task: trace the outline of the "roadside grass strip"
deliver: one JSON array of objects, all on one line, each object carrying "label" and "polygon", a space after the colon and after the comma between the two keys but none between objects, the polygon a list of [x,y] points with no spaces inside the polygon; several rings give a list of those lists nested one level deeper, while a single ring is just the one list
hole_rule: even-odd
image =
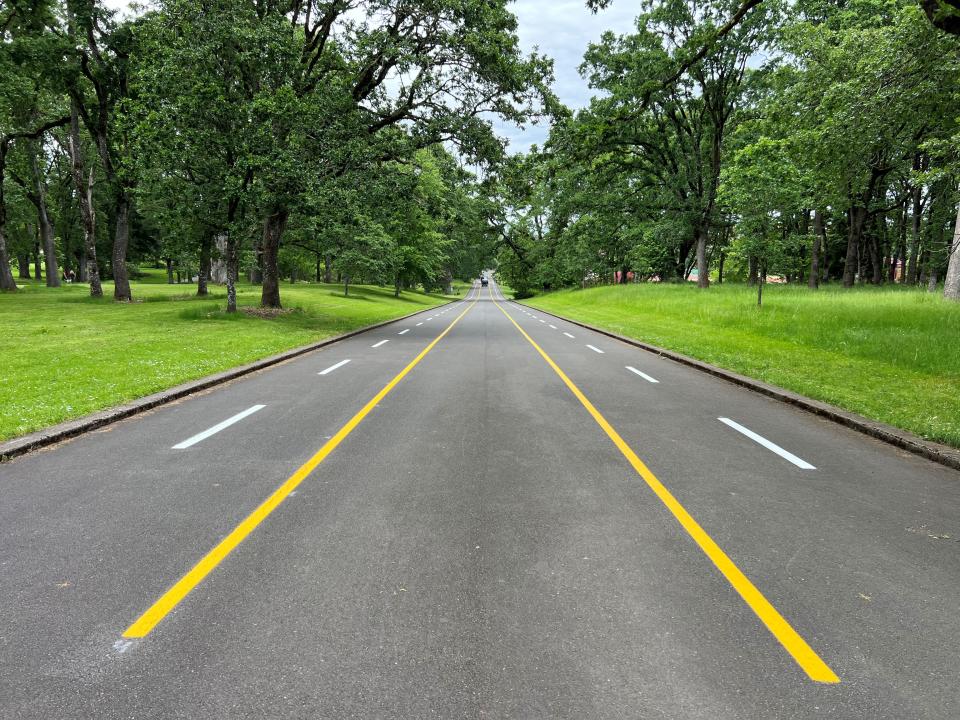
[{"label": "roadside grass strip", "polygon": [[[258,306],[262,289],[245,282],[236,283],[237,301],[241,312],[225,313],[226,289],[212,284],[206,297],[196,297],[196,285],[132,282],[133,303],[114,303],[112,282],[103,282],[104,299],[89,298],[89,288],[81,282],[51,289],[32,281],[15,293],[0,293],[0,442],[162,391],[370,325],[399,319],[416,311],[428,311],[450,298],[410,291],[396,298],[393,289],[351,285],[349,298],[343,296],[341,285],[299,283],[283,287],[285,312],[268,318],[244,311]],[[109,353],[91,352],[91,348],[122,348],[122,362],[112,361]]]},{"label": "roadside grass strip", "polygon": [[345,359],[319,372],[318,371],[318,375],[324,376],[330,373],[347,364],[352,360],[348,359]]},{"label": "roadside grass strip", "polygon": [[219,432],[262,409],[266,406],[265,405],[257,404],[221,422],[206,430],[191,437],[184,441],[173,446],[171,449],[186,449]]},{"label": "roadside grass strip", "polygon": [[817,682],[831,684],[840,682],[839,678],[735,564],[652,472],[592,403],[553,360],[520,326],[499,304],[495,303],[500,310],[554,371],[606,434],[638,474],[673,515],[688,534],[726,578],[745,602],[810,679]]},{"label": "roadside grass strip", "polygon": [[769,284],[763,288],[763,308],[756,307],[757,288],[735,283],[714,284],[707,292],[692,283],[633,283],[547,293],[525,301],[529,310],[550,312],[574,322],[581,322],[687,356],[914,433],[924,439],[960,448],[960,305],[936,294],[898,284],[844,288],[838,283],[825,285],[812,293],[804,283]]},{"label": "roadside grass strip", "polygon": [[305,463],[285,481],[252,512],[127,628],[122,636],[127,639],[140,639],[145,637],[252,532],[334,451],[383,399],[393,390],[476,304],[469,305],[432,341],[344,425]]},{"label": "roadside grass strip", "polygon": [[815,466],[802,459],[740,424],[728,418],[720,417],[718,420],[728,426],[793,464],[803,470],[815,470]]},{"label": "roadside grass strip", "polygon": [[625,366],[625,369],[639,376],[645,380],[651,383],[659,383],[659,381],[651,376],[631,366]]}]

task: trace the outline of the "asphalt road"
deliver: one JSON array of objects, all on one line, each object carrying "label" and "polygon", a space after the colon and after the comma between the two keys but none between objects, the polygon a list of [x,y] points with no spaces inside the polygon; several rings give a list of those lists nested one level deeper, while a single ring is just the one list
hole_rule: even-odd
[{"label": "asphalt road", "polygon": [[363,334],[155,411],[0,466],[0,718],[856,718],[960,718],[960,474],[703,374],[513,303],[493,301],[498,289],[473,289],[471,299]]}]

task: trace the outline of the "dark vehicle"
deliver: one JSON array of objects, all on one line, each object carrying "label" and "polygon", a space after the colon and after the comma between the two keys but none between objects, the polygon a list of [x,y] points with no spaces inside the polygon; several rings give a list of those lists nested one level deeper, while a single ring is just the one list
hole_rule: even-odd
[{"label": "dark vehicle", "polygon": [[482,277],[481,280],[481,286],[483,287],[487,287],[488,285],[488,280],[486,277]]}]

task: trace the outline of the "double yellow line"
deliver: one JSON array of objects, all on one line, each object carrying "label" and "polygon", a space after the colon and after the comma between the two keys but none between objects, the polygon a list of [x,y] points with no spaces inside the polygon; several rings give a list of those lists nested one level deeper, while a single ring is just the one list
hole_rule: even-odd
[{"label": "double yellow line", "polygon": [[283,502],[363,420],[450,331],[475,305],[475,301],[470,304],[431,342],[333,436],[305,463],[295,472],[233,530],[124,631],[123,638],[136,639],[145,637],[215,568]]},{"label": "double yellow line", "polygon": [[638,474],[653,491],[695,542],[726,578],[746,603],[801,668],[812,680],[823,683],[838,683],[840,679],[772,605],[652,472],[583,393],[551,358],[494,299],[494,303],[555,372],[602,429]]}]

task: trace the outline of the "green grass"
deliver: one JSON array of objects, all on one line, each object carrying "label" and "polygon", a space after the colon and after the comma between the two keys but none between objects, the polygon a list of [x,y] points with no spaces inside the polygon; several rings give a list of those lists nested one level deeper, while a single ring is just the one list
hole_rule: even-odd
[{"label": "green grass", "polygon": [[823,288],[815,293],[801,287],[766,286],[763,309],[756,308],[756,290],[727,284],[700,291],[693,286],[644,284],[555,292],[526,301],[529,305],[604,328],[691,356],[841,407],[912,432],[929,439],[960,447],[960,305],[926,292],[899,288],[865,288],[845,291],[840,288]]},{"label": "green grass", "polygon": [[[87,286],[67,285],[58,289],[44,288],[42,283],[22,281],[19,293],[0,293],[0,441],[54,424],[339,333],[443,303],[444,297],[406,291],[396,300],[391,288],[352,286],[346,299],[340,285],[283,285],[281,292],[283,305],[293,311],[269,319],[224,313],[225,289],[212,285],[209,298],[195,298],[195,286],[133,283],[134,303],[127,305],[89,298]],[[238,305],[257,306],[260,287],[245,285],[238,287]],[[105,296],[112,296],[112,285],[104,284]]]}]

